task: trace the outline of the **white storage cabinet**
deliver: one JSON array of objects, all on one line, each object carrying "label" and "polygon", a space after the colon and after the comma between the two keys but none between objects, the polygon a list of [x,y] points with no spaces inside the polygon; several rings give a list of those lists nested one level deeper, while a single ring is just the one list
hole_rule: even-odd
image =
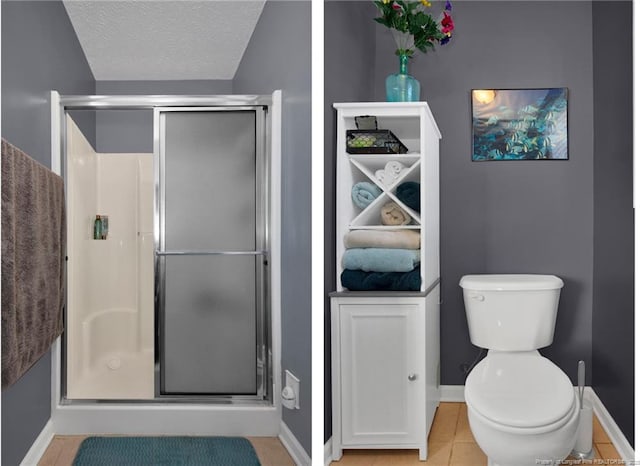
[{"label": "white storage cabinet", "polygon": [[[426,102],[410,103],[360,103],[334,104],[337,111],[337,211],[336,234],[337,292],[331,294],[332,368],[332,455],[334,460],[340,459],[344,448],[418,449],[421,461],[427,458],[427,437],[439,400],[439,184],[438,162],[440,134]],[[421,291],[349,291],[343,288],[340,279],[345,232],[354,229],[378,229],[382,230],[413,229],[421,233]],[[349,154],[346,150],[346,129],[356,129],[354,116],[376,115],[379,129],[390,129],[408,149],[408,154]],[[355,206],[351,199],[351,187],[359,181],[369,181],[379,186],[383,193],[363,210]],[[396,186],[407,180],[420,182],[421,211],[417,212],[402,203],[395,195]],[[388,201],[394,201],[411,216],[411,224],[400,226],[381,225],[380,208]],[[409,170],[389,187],[376,180],[375,171],[384,167],[389,160],[398,160]]]}]

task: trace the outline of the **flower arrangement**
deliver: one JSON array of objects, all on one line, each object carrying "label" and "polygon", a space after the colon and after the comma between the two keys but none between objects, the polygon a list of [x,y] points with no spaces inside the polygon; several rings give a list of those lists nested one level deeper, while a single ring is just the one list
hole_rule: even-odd
[{"label": "flower arrangement", "polygon": [[397,46],[396,55],[403,55],[412,56],[415,49],[425,52],[430,49],[435,49],[435,42],[444,45],[450,41],[455,26],[450,13],[452,9],[451,1],[447,0],[443,11],[437,21],[426,10],[431,7],[431,2],[427,0],[413,1],[391,0],[375,0],[374,3],[382,15],[373,20],[389,28],[393,34]]}]

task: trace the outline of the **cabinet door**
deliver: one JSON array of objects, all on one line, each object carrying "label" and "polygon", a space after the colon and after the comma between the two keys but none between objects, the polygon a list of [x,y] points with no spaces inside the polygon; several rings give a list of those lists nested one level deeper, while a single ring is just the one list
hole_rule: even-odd
[{"label": "cabinet door", "polygon": [[420,419],[424,418],[419,411],[421,386],[424,388],[424,375],[419,368],[420,358],[417,337],[419,333],[417,306],[408,304],[361,305],[349,304],[340,306],[340,319],[342,426],[342,444],[399,444],[416,442]]}]

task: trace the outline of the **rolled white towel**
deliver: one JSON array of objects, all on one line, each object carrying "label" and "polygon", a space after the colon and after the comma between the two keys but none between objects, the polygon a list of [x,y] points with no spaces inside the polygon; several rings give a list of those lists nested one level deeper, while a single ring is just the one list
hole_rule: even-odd
[{"label": "rolled white towel", "polygon": [[385,174],[390,177],[397,178],[408,169],[403,165],[403,164],[397,161],[389,161],[385,166]]},{"label": "rolled white towel", "polygon": [[401,163],[397,161],[388,161],[383,169],[376,170],[374,174],[377,180],[386,186],[390,186],[409,169]]}]

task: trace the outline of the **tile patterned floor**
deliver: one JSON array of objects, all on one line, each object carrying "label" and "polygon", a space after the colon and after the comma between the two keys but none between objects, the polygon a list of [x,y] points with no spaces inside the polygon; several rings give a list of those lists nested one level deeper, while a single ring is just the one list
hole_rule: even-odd
[{"label": "tile patterned floor", "polygon": [[[81,442],[88,436],[82,435],[55,435],[37,466],[71,466]],[[263,466],[295,466],[295,464],[282,444],[277,438],[269,437],[248,437],[254,447],[262,465]]]},{"label": "tile patterned floor", "polygon": [[[470,429],[467,416],[467,408],[465,403],[456,403],[440,402],[428,440],[428,459],[425,463],[418,460],[417,450],[345,450],[342,459],[338,462],[330,463],[336,466],[485,466],[488,458],[476,444]],[[598,420],[594,417],[593,426],[595,459],[621,459]],[[586,461],[581,464],[598,464],[598,461]]]}]

